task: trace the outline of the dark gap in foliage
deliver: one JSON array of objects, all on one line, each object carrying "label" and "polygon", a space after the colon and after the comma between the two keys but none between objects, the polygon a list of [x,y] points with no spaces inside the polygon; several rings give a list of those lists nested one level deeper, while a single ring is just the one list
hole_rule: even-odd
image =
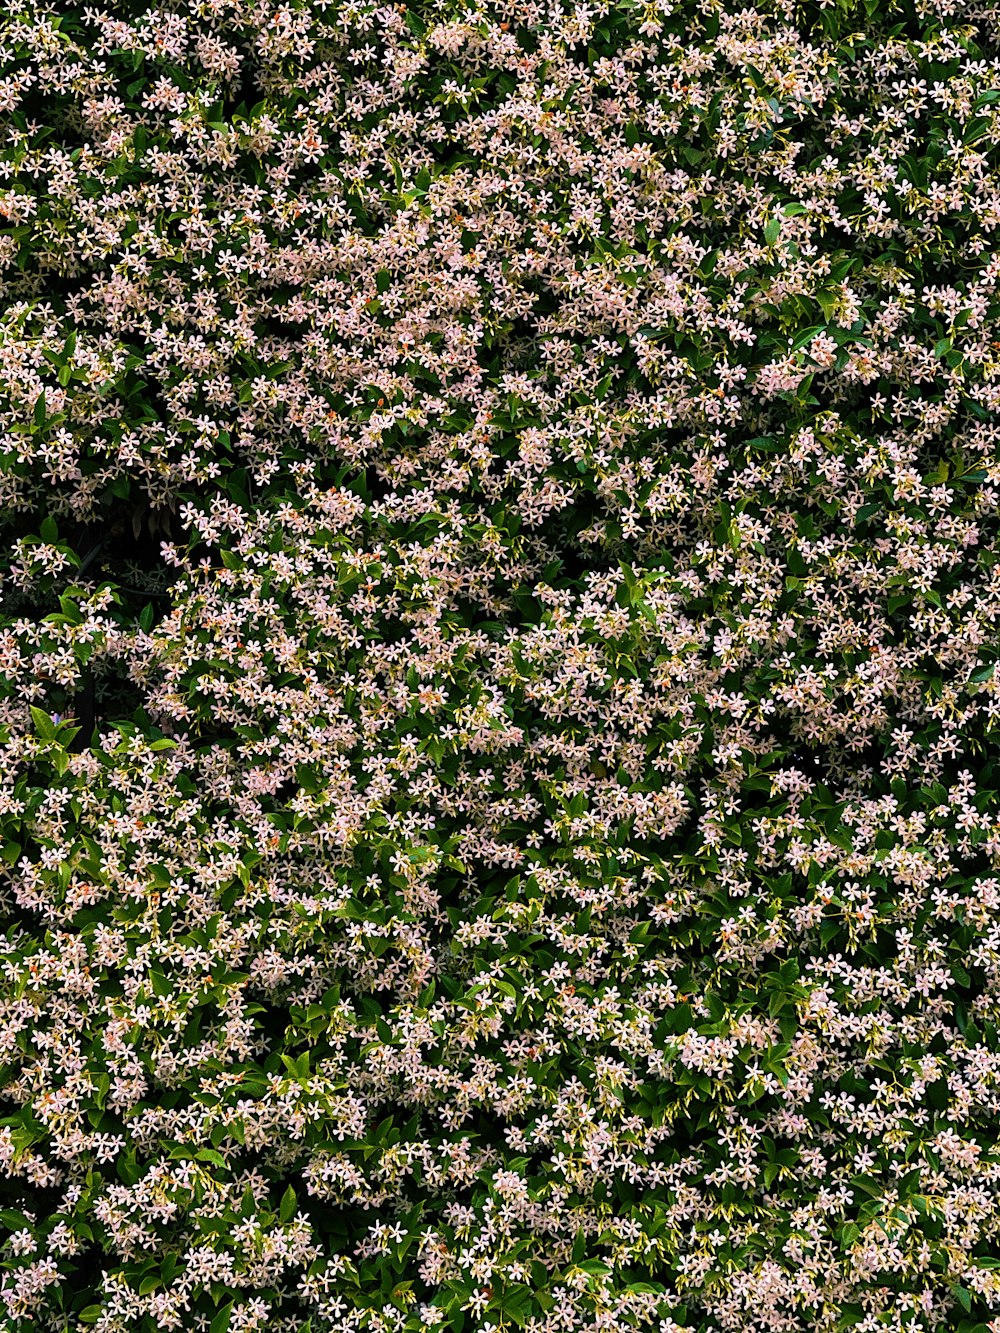
[{"label": "dark gap in foliage", "polygon": [[74,698],[73,705],[77,725],[79,729],[68,747],[71,753],[81,753],[90,746],[97,720],[97,705],[95,679],[93,671],[85,668],[83,674],[83,687]]},{"label": "dark gap in foliage", "polygon": [[204,750],[210,747],[230,748],[243,739],[234,727],[213,718],[209,722],[195,717],[186,723],[182,729],[190,738],[196,749]]},{"label": "dark gap in foliage", "polygon": [[261,67],[253,52],[245,50],[241,52],[241,59],[237,76],[227,84],[220,102],[221,115],[223,120],[231,122],[237,117],[249,119],[255,107],[259,106],[266,100],[266,93],[261,84]]},{"label": "dark gap in foliage", "polygon": [[262,998],[255,998],[254,1003],[263,1005],[262,1009],[253,1015],[254,1028],[260,1054],[269,1053],[279,1048],[287,1050],[289,1046],[286,1036],[289,1024],[289,1011],[287,1007]]},{"label": "dark gap in foliage", "polygon": [[363,474],[363,480],[364,490],[369,503],[378,503],[385,500],[394,491],[392,486],[374,463],[365,467]]},{"label": "dark gap in foliage", "polygon": [[49,1216],[57,1212],[64,1200],[64,1191],[58,1186],[41,1186],[30,1183],[21,1175],[11,1178],[0,1178],[0,1209],[14,1209],[20,1212],[30,1212],[41,1218]]},{"label": "dark gap in foliage", "polygon": [[254,322],[254,329],[261,341],[270,340],[276,343],[285,343],[299,336],[300,332],[296,326],[287,322],[280,309],[265,314],[257,313]]},{"label": "dark gap in foliage", "polygon": [[605,553],[599,548],[592,548],[567,546],[558,556],[559,568],[552,581],[556,587],[567,581],[575,584],[582,585],[587,575],[601,568],[606,561]]},{"label": "dark gap in foliage", "polygon": [[295,795],[299,789],[298,783],[294,777],[291,777],[282,782],[275,790],[272,795],[273,801],[280,807],[285,806]]},{"label": "dark gap in foliage", "polygon": [[[170,607],[170,588],[178,573],[164,564],[161,543],[178,540],[177,515],[168,508],[154,509],[144,504],[119,502],[102,523],[74,524],[69,538],[81,555],[81,567],[73,572],[75,579],[111,583],[120,600],[111,613],[117,617],[136,622],[149,633]],[[104,722],[131,719],[144,702],[144,694],[114,659],[102,658],[99,665],[82,664],[78,687],[64,707],[80,729],[69,746],[71,752],[80,752],[91,745],[95,729]]]}]

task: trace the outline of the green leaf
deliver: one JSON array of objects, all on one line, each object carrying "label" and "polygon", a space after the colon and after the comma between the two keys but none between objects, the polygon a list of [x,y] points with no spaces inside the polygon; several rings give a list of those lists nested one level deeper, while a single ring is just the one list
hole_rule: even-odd
[{"label": "green leaf", "polygon": [[287,1223],[294,1216],[297,1206],[297,1198],[293,1187],[289,1184],[282,1198],[279,1208],[279,1220],[283,1223]]},{"label": "green leaf", "polygon": [[817,325],[808,327],[795,336],[790,346],[791,351],[798,350],[809,342],[819,334],[825,332],[825,325]]},{"label": "green leaf", "polygon": [[159,972],[151,970],[149,974],[150,982],[155,995],[161,997],[165,997],[171,995],[173,989],[168,980]]},{"label": "green leaf", "polygon": [[33,706],[29,706],[29,711],[37,733],[41,739],[49,741],[56,739],[57,728],[50,714],[44,710]]},{"label": "green leaf", "polygon": [[839,300],[839,294],[825,291],[815,293],[815,299],[823,311],[825,318],[828,323],[833,320]]},{"label": "green leaf", "polygon": [[767,245],[772,247],[776,242],[780,234],[781,226],[780,218],[774,217],[766,225],[764,229],[764,238]]},{"label": "green leaf", "polygon": [[582,1271],[592,1275],[607,1275],[613,1271],[609,1265],[601,1260],[595,1258],[584,1260],[577,1265]]},{"label": "green leaf", "polygon": [[951,1287],[951,1291],[958,1302],[967,1313],[971,1311],[972,1303],[972,1299],[970,1291],[960,1285],[956,1284]]},{"label": "green leaf", "polygon": [[973,118],[967,126],[962,141],[964,145],[971,145],[985,135],[991,127],[992,119],[989,115]]},{"label": "green leaf", "polygon": [[201,1148],[194,1155],[196,1160],[207,1162],[220,1167],[225,1168],[227,1164],[225,1159],[222,1154],[210,1148]]},{"label": "green leaf", "polygon": [[226,1333],[230,1327],[231,1319],[234,1303],[230,1302],[229,1304],[219,1310],[214,1317],[210,1326],[210,1333]]}]

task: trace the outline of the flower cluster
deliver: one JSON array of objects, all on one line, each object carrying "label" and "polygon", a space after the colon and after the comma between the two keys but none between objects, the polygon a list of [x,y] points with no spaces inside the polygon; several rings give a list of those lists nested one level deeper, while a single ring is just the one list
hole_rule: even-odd
[{"label": "flower cluster", "polygon": [[982,0],[407,0],[128,0],[108,6],[10,0],[0,19],[0,908],[0,1322],[9,1333],[632,1333],[979,1333],[1000,1326],[1000,257],[1000,16]]}]

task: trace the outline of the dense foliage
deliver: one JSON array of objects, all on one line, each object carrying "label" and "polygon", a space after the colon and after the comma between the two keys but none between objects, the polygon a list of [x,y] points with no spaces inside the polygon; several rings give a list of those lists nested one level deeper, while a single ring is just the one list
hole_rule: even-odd
[{"label": "dense foliage", "polygon": [[1000,1297],[1000,530],[1000,11],[981,0],[596,0],[416,0],[164,0],[157,8],[11,0],[0,19],[0,836],[0,1215],[4,1332],[481,1333],[726,1333],[904,1329],[985,1333]]}]

